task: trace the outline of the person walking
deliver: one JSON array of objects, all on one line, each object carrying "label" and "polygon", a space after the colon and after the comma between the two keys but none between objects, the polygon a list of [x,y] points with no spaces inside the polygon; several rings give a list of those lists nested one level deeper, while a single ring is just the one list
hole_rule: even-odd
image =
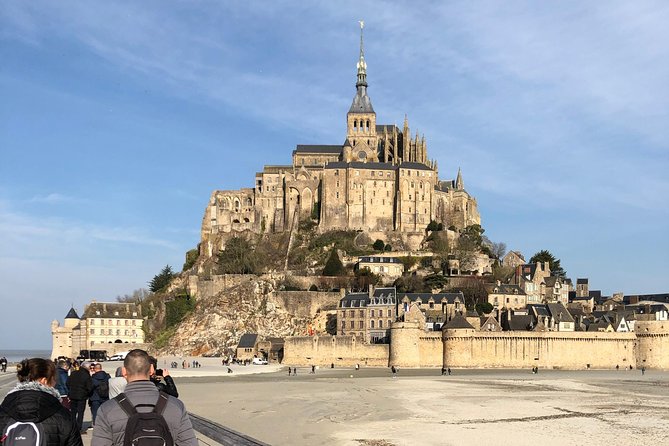
[{"label": "person walking", "polygon": [[123,392],[127,384],[126,380],[122,374],[122,367],[117,367],[115,373],[115,377],[111,378],[108,383],[109,387],[109,400],[115,397],[119,394]]},{"label": "person walking", "polygon": [[92,380],[89,370],[83,365],[79,366],[75,361],[74,368],[66,382],[68,388],[70,403],[70,408],[72,419],[78,429],[83,434],[87,433],[83,429],[83,420],[86,403],[92,390]]},{"label": "person walking", "polygon": [[0,406],[0,427],[4,442],[7,436],[23,437],[33,444],[41,440],[38,444],[68,446],[82,446],[82,440],[77,426],[67,409],[63,407],[60,401],[60,395],[54,387],[57,382],[57,374],[55,365],[52,361],[39,358],[34,358],[22,361],[17,368],[17,375],[19,382],[6,396]]},{"label": "person walking", "polygon": [[55,387],[58,391],[61,397],[61,403],[66,409],[70,410],[70,402],[68,396],[67,380],[69,377],[69,365],[67,361],[63,359],[58,360],[56,372],[57,378],[56,386]]},{"label": "person walking", "polygon": [[157,387],[149,380],[154,371],[149,355],[144,350],[136,349],[129,352],[124,361],[122,372],[128,383],[123,393],[115,398],[104,403],[99,409],[93,434],[91,446],[123,446],[126,427],[129,416],[121,405],[122,399],[128,402],[140,413],[149,413],[160,404],[164,409],[161,414],[166,423],[175,446],[199,446],[187,411],[183,403],[176,398],[159,391]]},{"label": "person walking", "polygon": [[98,363],[93,366],[92,385],[92,392],[89,401],[92,417],[92,424],[95,425],[96,418],[99,407],[106,401],[109,400],[109,385],[110,375],[102,369],[102,365]]}]

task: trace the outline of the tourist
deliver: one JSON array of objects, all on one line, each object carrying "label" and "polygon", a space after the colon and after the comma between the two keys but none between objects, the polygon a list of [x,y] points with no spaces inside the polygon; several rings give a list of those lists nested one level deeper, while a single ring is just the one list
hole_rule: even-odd
[{"label": "tourist", "polygon": [[91,378],[92,380],[92,392],[89,401],[92,417],[92,424],[95,425],[96,417],[99,408],[105,401],[109,400],[109,385],[110,375],[102,369],[102,365],[100,363],[96,363],[91,369],[93,373]]},{"label": "tourist", "polygon": [[451,371],[450,366],[447,370],[448,375],[450,376],[452,372]]},{"label": "tourist", "polygon": [[[17,375],[19,382],[13,389],[9,391],[4,400],[0,405],[0,430],[6,436],[2,438],[3,444],[7,435],[16,434],[26,438],[26,444],[36,444],[70,446],[82,446],[82,440],[77,427],[67,409],[62,406],[59,393],[54,387],[57,382],[57,374],[55,365],[52,361],[39,358],[35,358],[22,361],[17,367]],[[14,427],[8,432],[10,425]]]},{"label": "tourist", "polygon": [[288,369],[288,376],[291,376],[292,370],[290,366]]},{"label": "tourist", "polygon": [[311,374],[315,374],[315,365],[312,365],[311,368]]},{"label": "tourist", "polygon": [[152,372],[150,379],[160,391],[164,392],[173,397],[178,398],[179,394],[175,383],[173,379],[170,375],[168,369],[156,369],[157,363],[155,358],[151,357],[152,367],[153,365]]},{"label": "tourist", "polygon": [[393,364],[391,367],[392,377],[395,378],[396,378],[397,374],[397,369]]},{"label": "tourist", "polygon": [[[175,446],[198,446],[198,442],[187,412],[182,402],[176,398],[160,392],[156,386],[150,379],[154,373],[152,361],[146,352],[138,348],[129,352],[124,361],[123,373],[128,383],[120,399],[125,399],[140,413],[149,413],[158,404],[159,398],[164,398],[166,405],[162,415],[168,427]],[[107,402],[100,407],[93,435],[91,446],[122,446],[124,442],[125,430],[129,417],[116,398]]]},{"label": "tourist", "polygon": [[7,371],[7,366],[8,362],[6,358],[6,357],[2,356],[4,357],[0,358],[0,367],[3,373]]},{"label": "tourist", "polygon": [[55,388],[56,388],[61,396],[61,402],[66,409],[70,410],[70,404],[68,396],[67,380],[69,376],[69,365],[67,361],[63,359],[59,359],[57,363],[57,380]]},{"label": "tourist", "polygon": [[92,390],[92,380],[88,369],[83,365],[79,366],[75,361],[74,369],[71,373],[66,383],[69,392],[68,396],[70,400],[70,407],[72,419],[78,429],[83,434],[87,433],[83,429],[83,419],[86,402]]},{"label": "tourist", "polygon": [[126,380],[122,374],[122,366],[118,366],[115,372],[115,377],[111,378],[108,383],[109,387],[109,399],[111,399],[123,392],[127,384]]}]

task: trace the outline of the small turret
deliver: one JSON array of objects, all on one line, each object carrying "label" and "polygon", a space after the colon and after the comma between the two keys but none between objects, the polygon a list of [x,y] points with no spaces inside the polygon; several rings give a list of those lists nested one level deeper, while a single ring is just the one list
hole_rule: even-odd
[{"label": "small turret", "polygon": [[456,179],[455,188],[457,190],[464,190],[464,184],[460,168],[459,167],[458,174]]}]

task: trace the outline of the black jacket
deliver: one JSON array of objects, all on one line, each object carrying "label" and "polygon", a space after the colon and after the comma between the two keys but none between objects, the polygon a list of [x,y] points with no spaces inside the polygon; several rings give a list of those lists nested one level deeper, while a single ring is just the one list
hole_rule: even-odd
[{"label": "black jacket", "polygon": [[178,391],[176,385],[173,380],[171,376],[163,376],[163,380],[152,378],[151,380],[156,386],[159,390],[178,399]]},{"label": "black jacket", "polygon": [[92,391],[91,395],[89,399],[92,401],[105,401],[109,399],[109,397],[104,397],[100,396],[98,392],[98,388],[102,382],[108,382],[111,376],[106,372],[100,370],[92,375],[91,379],[92,381]]},{"label": "black jacket", "polygon": [[9,425],[19,421],[39,423],[44,436],[44,446],[82,446],[82,440],[76,424],[72,423],[70,412],[66,410],[55,396],[40,390],[18,390],[8,394],[0,406],[0,425],[3,435]]},{"label": "black jacket", "polygon": [[69,391],[68,397],[72,400],[86,400],[90,396],[92,389],[92,380],[90,374],[86,369],[81,368],[72,372],[67,380],[67,387]]}]

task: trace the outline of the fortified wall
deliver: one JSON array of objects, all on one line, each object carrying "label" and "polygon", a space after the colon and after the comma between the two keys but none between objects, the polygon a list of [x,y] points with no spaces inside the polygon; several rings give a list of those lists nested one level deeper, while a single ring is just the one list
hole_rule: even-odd
[{"label": "fortified wall", "polygon": [[328,367],[332,364],[336,366],[353,366],[357,364],[367,366],[384,367],[388,365],[389,348],[388,344],[368,344],[355,336],[327,336],[294,337],[286,338],[284,346],[284,354],[283,363],[302,366],[317,365]]},{"label": "fortified wall", "polygon": [[589,369],[613,369],[617,366],[622,367],[669,369],[669,321],[637,321],[635,328],[636,332],[621,333],[601,332],[529,332],[523,331],[501,332],[481,332],[469,329],[446,329],[442,332],[426,332],[416,322],[396,322],[391,326],[391,344],[366,344],[354,336],[323,336],[287,338],[284,348],[284,360],[285,364],[308,365],[347,365],[364,364],[369,366],[415,368],[449,367],[466,368],[530,368],[536,366],[540,368],[578,370]]}]

